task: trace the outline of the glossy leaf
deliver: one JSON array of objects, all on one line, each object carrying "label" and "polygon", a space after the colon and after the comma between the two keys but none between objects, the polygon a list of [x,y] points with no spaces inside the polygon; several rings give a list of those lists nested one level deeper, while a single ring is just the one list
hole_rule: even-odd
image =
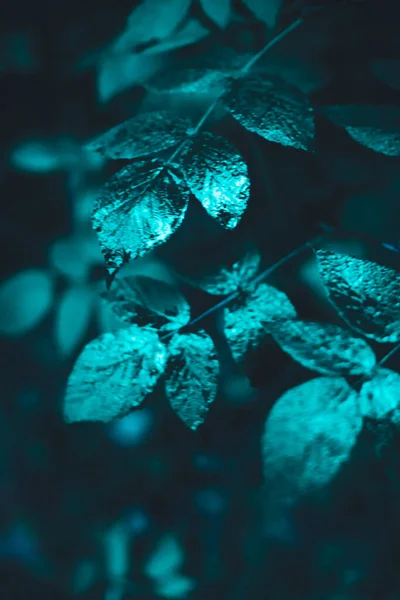
[{"label": "glossy leaf", "polygon": [[240,362],[245,359],[248,353],[257,349],[267,334],[265,328],[269,322],[277,318],[296,318],[296,311],[289,299],[284,293],[266,284],[260,283],[255,290],[243,296],[224,309],[224,332],[235,361]]},{"label": "glossy leaf", "polygon": [[166,365],[166,350],[153,329],[133,326],[102,335],[88,344],[77,359],[68,381],[64,405],[64,417],[67,422],[86,421],[101,421],[106,422],[125,415],[141,404],[147,394],[153,390]]},{"label": "glossy leaf", "polygon": [[354,337],[352,333],[336,325],[306,321],[286,319],[278,319],[266,325],[266,330],[271,333],[279,346],[294,359],[306,367],[324,374],[361,375],[370,375],[376,364],[375,353],[364,339]]},{"label": "glossy leaf", "polygon": [[260,20],[266,23],[270,28],[274,28],[276,24],[277,18],[282,4],[282,0],[243,0],[246,5],[255,16]]},{"label": "glossy leaf", "polygon": [[93,226],[98,235],[101,248],[106,260],[108,270],[112,273],[130,259],[140,257],[166,241],[176,230],[183,221],[189,198],[189,192],[185,184],[172,169],[152,166],[150,170],[144,166],[139,167],[133,164],[124,168],[111,178],[104,188],[94,207],[93,218]]},{"label": "glossy leaf", "polygon": [[304,383],[285,392],[273,407],[266,421],[262,442],[264,473],[271,498],[285,505],[294,503],[300,496],[311,493],[329,484],[348,459],[362,426],[362,418],[359,413],[356,401],[356,394],[343,378],[321,377]]},{"label": "glossy leaf", "polygon": [[29,269],[18,273],[11,278],[3,282],[0,288],[0,334],[11,336],[18,336],[24,334],[37,325],[50,309],[53,299],[53,285],[50,275],[43,271],[33,269]]},{"label": "glossy leaf", "polygon": [[200,133],[195,136],[182,158],[186,180],[190,189],[210,215],[226,228],[231,229],[237,226],[246,208],[250,193],[250,183],[246,164],[237,150],[223,138],[210,133]]},{"label": "glossy leaf", "polygon": [[209,18],[217,24],[220,28],[224,29],[228,25],[230,16],[231,6],[231,0],[200,0],[202,8]]},{"label": "glossy leaf", "polygon": [[366,336],[380,342],[389,342],[394,343],[400,341],[400,276],[398,272],[369,261],[325,250],[318,250],[317,255],[320,274],[331,301],[343,319],[352,327]]},{"label": "glossy leaf", "polygon": [[400,424],[400,376],[398,373],[388,369],[380,368],[377,372],[373,379],[364,383],[359,393],[359,404],[362,415],[376,420],[389,419],[396,424]]},{"label": "glossy leaf", "polygon": [[381,59],[373,62],[372,65],[372,69],[376,77],[381,81],[387,85],[395,89],[400,90],[400,59]]},{"label": "glossy leaf", "polygon": [[174,411],[179,417],[190,429],[195,430],[203,423],[210,405],[216,398],[219,369],[219,364],[213,342],[205,330],[200,330],[195,333],[185,334],[176,334],[169,344],[168,374],[166,380],[166,394]]},{"label": "glossy leaf", "polygon": [[222,268],[219,273],[211,276],[205,276],[196,281],[192,280],[195,285],[210,294],[215,295],[228,295],[242,289],[246,289],[251,283],[259,269],[261,258],[258,252],[252,251],[247,251],[241,259],[237,261],[230,267]]},{"label": "glossy leaf", "polygon": [[314,150],[315,128],[313,110],[306,96],[296,88],[276,77],[264,75],[250,74],[232,81],[230,87],[221,99],[232,115],[242,126],[272,142],[302,150]]},{"label": "glossy leaf", "polygon": [[139,322],[143,324],[151,324],[164,331],[172,331],[186,325],[190,319],[190,307],[186,300],[178,290],[163,281],[145,276],[116,277],[110,290],[104,292],[103,297],[110,305],[116,315],[126,322],[130,323]]},{"label": "glossy leaf", "polygon": [[57,307],[56,313],[55,332],[54,332],[56,344],[61,355],[65,357],[71,354],[81,342],[86,332],[88,327],[95,298],[93,291],[89,287],[83,286],[75,286],[67,289],[61,299]]}]

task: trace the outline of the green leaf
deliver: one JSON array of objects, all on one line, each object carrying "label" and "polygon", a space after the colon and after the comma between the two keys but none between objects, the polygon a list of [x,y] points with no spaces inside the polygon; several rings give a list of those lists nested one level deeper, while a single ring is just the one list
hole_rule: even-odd
[{"label": "green leaf", "polygon": [[167,240],[183,221],[190,195],[186,185],[171,168],[153,167],[139,166],[132,164],[117,172],[104,187],[100,196],[96,201],[93,213],[93,226],[97,233],[102,251],[105,257],[108,270],[112,273],[129,260],[142,256]]},{"label": "green leaf", "polygon": [[64,404],[64,418],[66,422],[87,421],[100,421],[107,422],[125,415],[141,404],[147,394],[153,390],[166,365],[166,349],[152,328],[131,327],[104,334],[86,345],[76,362],[68,381]]},{"label": "green leaf", "polygon": [[237,150],[224,138],[208,133],[200,133],[195,136],[182,158],[186,180],[190,189],[210,215],[226,228],[231,229],[237,226],[246,208],[250,193],[250,183],[246,164]]},{"label": "green leaf", "polygon": [[169,344],[168,374],[166,380],[166,394],[174,411],[179,417],[190,429],[195,430],[203,423],[210,405],[216,398],[219,369],[219,364],[214,345],[209,335],[203,329],[195,333],[185,334],[176,334]]},{"label": "green leaf", "polygon": [[111,159],[132,159],[158,152],[177,144],[184,138],[186,132],[190,125],[190,121],[180,118],[168,111],[161,110],[140,114],[100,135],[86,145],[86,149],[90,152],[96,152]]},{"label": "green leaf", "polygon": [[271,28],[275,27],[282,3],[282,0],[243,0],[246,5],[255,16],[260,20],[264,22]]},{"label": "green leaf", "polygon": [[254,291],[242,296],[224,309],[224,332],[235,361],[240,362],[244,360],[249,353],[257,349],[267,334],[265,328],[267,324],[277,318],[296,318],[296,311],[288,297],[282,292],[266,284],[260,283]]},{"label": "green leaf", "polygon": [[280,503],[290,505],[303,495],[311,493],[329,484],[349,457],[362,426],[362,418],[359,413],[356,401],[356,394],[343,378],[319,377],[293,388],[284,393],[273,407],[266,421],[262,442],[264,473],[270,496]]},{"label": "green leaf", "polygon": [[205,276],[198,280],[192,281],[196,286],[213,295],[228,295],[237,291],[246,289],[251,283],[258,271],[261,260],[259,253],[255,251],[247,251],[241,259],[232,264],[230,267],[222,268],[219,273],[211,276]]},{"label": "green leaf", "polygon": [[359,393],[359,403],[362,415],[366,417],[378,420],[385,419],[389,419],[396,424],[400,425],[400,375],[392,370],[380,368],[373,379],[364,383]]},{"label": "green leaf", "polygon": [[372,262],[324,250],[317,250],[317,255],[320,275],[325,286],[330,300],[342,318],[352,327],[366,336],[380,342],[387,342],[394,343],[400,341],[400,275],[395,271]]},{"label": "green leaf", "polygon": [[274,338],[281,348],[302,365],[323,374],[360,375],[371,375],[376,365],[375,353],[364,339],[354,337],[352,333],[335,325],[297,320],[278,319],[267,324],[266,329]]},{"label": "green leaf", "polygon": [[190,307],[186,300],[179,291],[163,281],[145,276],[126,276],[116,278],[113,282],[111,289],[103,293],[103,297],[117,315],[124,321],[130,323],[137,321],[143,324],[150,324],[164,331],[171,331],[181,328],[190,321]]},{"label": "green leaf", "polygon": [[55,329],[54,333],[57,346],[61,355],[65,357],[71,354],[80,343],[86,332],[90,321],[92,309],[94,305],[95,295],[90,287],[82,286],[72,286],[65,291],[57,307]]},{"label": "green leaf", "polygon": [[272,142],[302,150],[313,150],[314,146],[315,128],[313,110],[306,97],[300,90],[276,77],[268,76],[261,77],[255,74],[248,75],[232,81],[230,87],[222,97],[222,101],[235,119],[248,130],[257,134]]},{"label": "green leaf", "polygon": [[209,18],[213,21],[222,29],[223,29],[228,25],[230,17],[231,7],[231,0],[218,0],[217,2],[214,0],[200,0],[202,8]]},{"label": "green leaf", "polygon": [[372,69],[376,77],[381,81],[387,85],[395,89],[400,90],[400,59],[381,59],[373,62],[372,65]]}]

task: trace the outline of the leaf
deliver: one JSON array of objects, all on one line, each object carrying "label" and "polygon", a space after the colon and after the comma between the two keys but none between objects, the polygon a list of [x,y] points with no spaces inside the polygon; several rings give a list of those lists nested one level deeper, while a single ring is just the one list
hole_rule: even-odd
[{"label": "leaf", "polygon": [[50,309],[53,299],[53,284],[50,275],[43,271],[35,269],[30,269],[16,274],[11,278],[2,283],[0,287],[0,333],[9,336],[18,336],[24,334],[37,325]]},{"label": "leaf", "polygon": [[216,397],[219,368],[218,360],[212,339],[208,335],[204,330],[200,330],[195,333],[185,334],[176,334],[169,344],[169,356],[166,383],[166,394],[174,411],[185,424],[191,429],[196,430],[199,425],[203,423],[210,405]]},{"label": "leaf", "polygon": [[380,368],[373,379],[363,384],[359,393],[359,405],[363,416],[376,420],[389,419],[398,426],[400,423],[400,375],[392,370]]},{"label": "leaf", "polygon": [[188,120],[180,118],[168,111],[161,110],[140,114],[100,135],[86,145],[86,149],[90,152],[96,152],[111,159],[132,159],[158,152],[177,144],[183,139],[190,124]]},{"label": "leaf", "polygon": [[259,268],[261,258],[258,252],[252,251],[247,251],[241,259],[237,261],[229,268],[222,268],[218,274],[210,276],[206,276],[199,280],[194,282],[196,286],[213,295],[227,295],[246,288],[255,276]]},{"label": "leaf", "polygon": [[127,414],[140,405],[147,394],[153,390],[166,365],[166,349],[152,328],[131,327],[104,334],[86,345],[76,362],[68,381],[64,405],[64,420],[69,423],[79,421],[100,421],[107,422]]},{"label": "leaf", "polygon": [[220,89],[226,76],[223,72],[216,70],[197,67],[186,67],[177,71],[173,70],[161,72],[154,77],[150,79],[146,86],[147,89],[159,92],[174,93],[189,93],[208,94],[212,91]]},{"label": "leaf", "polygon": [[161,42],[148,47],[140,54],[147,55],[154,55],[173,51],[183,47],[185,47],[195,43],[208,36],[209,31],[202,26],[200,22],[195,19],[191,19],[177,32],[172,36],[166,39]]},{"label": "leaf", "polygon": [[356,401],[356,394],[343,378],[319,377],[291,389],[284,393],[273,407],[266,421],[262,442],[264,473],[270,494],[278,503],[291,504],[303,495],[311,493],[329,484],[349,457],[362,426],[362,418],[359,413]]},{"label": "leaf", "polygon": [[266,335],[265,325],[277,318],[296,318],[296,311],[289,299],[284,293],[266,284],[260,283],[255,290],[243,296],[224,309],[224,332],[235,361],[240,362],[244,360],[249,353],[257,349]]},{"label": "leaf", "polygon": [[335,325],[297,320],[288,320],[279,319],[267,324],[266,329],[285,352],[305,367],[326,374],[359,375],[370,375],[376,364],[375,354],[366,341],[360,338],[355,338],[352,333]]},{"label": "leaf", "polygon": [[377,341],[394,343],[400,341],[400,275],[395,271],[372,262],[324,250],[317,250],[317,255],[320,275],[325,286],[330,300],[342,318],[352,327],[367,337]]},{"label": "leaf", "polygon": [[255,16],[260,20],[264,22],[271,28],[275,27],[282,3],[282,0],[243,0],[246,5]]},{"label": "leaf", "polygon": [[217,24],[222,30],[228,25],[230,17],[231,5],[231,0],[200,0],[202,8],[209,18]]},{"label": "leaf", "polygon": [[194,136],[192,142],[182,157],[183,163],[183,168],[188,185],[191,191],[201,203],[208,213],[227,229],[231,229],[237,226],[246,208],[250,193],[250,183],[246,164],[237,150],[223,138],[210,133],[201,133]]},{"label": "leaf", "polygon": [[196,582],[192,579],[184,575],[178,573],[174,573],[163,578],[157,581],[156,590],[157,595],[167,598],[188,598],[188,594],[196,588]]},{"label": "leaf", "polygon": [[61,355],[65,357],[71,354],[80,343],[88,327],[95,298],[93,291],[89,287],[79,286],[75,286],[67,289],[57,307],[55,329],[55,340]]},{"label": "leaf", "polygon": [[90,235],[75,235],[56,241],[51,247],[49,253],[49,260],[51,264],[58,272],[74,282],[84,282],[87,278],[90,267],[97,265],[101,265],[103,260],[97,240],[94,234],[90,230]]},{"label": "leaf", "polygon": [[124,321],[130,323],[138,321],[142,324],[150,324],[164,331],[173,331],[182,327],[190,321],[190,307],[186,300],[179,291],[163,281],[145,276],[116,277],[110,290],[103,293],[103,298],[108,302],[115,313]]},{"label": "leaf", "polygon": [[162,67],[162,59],[158,56],[147,56],[143,54],[129,53],[111,53],[106,55],[99,65],[97,76],[97,92],[99,101],[103,103],[107,102],[116,95],[135,85],[142,85],[156,73]]},{"label": "leaf", "polygon": [[400,59],[381,59],[373,62],[372,65],[372,69],[376,77],[385,84],[395,89],[400,90]]},{"label": "leaf", "polygon": [[93,213],[93,227],[97,233],[109,272],[113,272],[129,260],[142,256],[167,240],[183,221],[190,195],[185,184],[171,168],[154,167],[148,168],[131,164],[116,173],[104,187],[100,196],[96,201]]},{"label": "leaf", "polygon": [[223,102],[232,115],[242,126],[272,142],[302,150],[314,150],[315,128],[313,110],[306,96],[293,86],[276,77],[247,74],[247,75],[232,81],[229,88],[222,97]]},{"label": "leaf", "polygon": [[184,552],[174,536],[170,535],[165,535],[158,543],[154,551],[145,565],[144,570],[147,577],[157,580],[162,580],[169,576],[173,575],[176,571],[180,569],[184,561]]}]

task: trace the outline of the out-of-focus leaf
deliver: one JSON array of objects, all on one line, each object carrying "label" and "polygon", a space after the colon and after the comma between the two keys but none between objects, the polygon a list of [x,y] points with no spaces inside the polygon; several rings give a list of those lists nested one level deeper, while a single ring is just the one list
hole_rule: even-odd
[{"label": "out-of-focus leaf", "polygon": [[50,309],[53,299],[53,287],[51,277],[45,272],[33,269],[20,272],[0,285],[0,333],[9,336],[16,336],[24,334],[38,324]]},{"label": "out-of-focus leaf", "polygon": [[202,8],[209,18],[217,24],[220,28],[224,29],[228,25],[230,16],[231,8],[231,0],[218,0],[217,2],[214,0],[200,0]]},{"label": "out-of-focus leaf", "polygon": [[167,598],[188,598],[188,594],[196,588],[196,582],[192,579],[184,575],[178,573],[174,573],[157,581],[156,590],[157,595]]},{"label": "out-of-focus leaf", "polygon": [[89,287],[81,286],[75,286],[67,289],[64,294],[56,309],[55,338],[56,343],[61,355],[66,356],[70,355],[80,343],[87,330],[95,297],[94,293]]},{"label": "out-of-focus leaf", "polygon": [[142,256],[167,240],[183,221],[190,195],[186,185],[172,169],[151,165],[151,171],[148,167],[131,164],[119,171],[104,187],[100,196],[96,201],[93,213],[93,226],[98,235],[101,248],[106,260],[108,270],[112,273],[130,259]]},{"label": "out-of-focus leaf", "polygon": [[140,114],[100,135],[86,145],[87,151],[96,152],[113,159],[131,159],[158,152],[179,143],[183,138],[191,122],[167,111],[153,111]]},{"label": "out-of-focus leaf", "polygon": [[144,571],[147,577],[157,580],[162,580],[173,574],[180,569],[184,561],[184,552],[174,536],[170,535],[165,535],[158,543],[154,551],[150,556],[144,567]]},{"label": "out-of-focus leaf", "polygon": [[173,51],[197,42],[206,37],[210,32],[202,26],[200,22],[195,19],[191,19],[177,32],[173,35],[157,44],[150,46],[144,50],[141,54],[148,55],[155,55]]},{"label": "out-of-focus leaf", "polygon": [[169,345],[169,354],[166,384],[166,394],[174,411],[190,429],[195,430],[203,423],[210,404],[214,401],[217,391],[219,364],[214,345],[209,335],[203,329],[195,333],[185,334],[176,334],[172,339]]},{"label": "out-of-focus leaf", "polygon": [[396,271],[379,265],[373,262],[324,250],[317,250],[317,255],[320,274],[328,293],[329,298],[340,315],[349,325],[366,336],[380,342],[389,342],[394,343],[400,341],[400,275]]},{"label": "out-of-focus leaf", "polygon": [[372,65],[372,69],[376,77],[381,81],[387,85],[395,89],[400,90],[400,59],[381,59],[373,62]]},{"label": "out-of-focus leaf", "polygon": [[89,268],[94,265],[101,265],[103,260],[96,236],[91,232],[87,235],[76,235],[56,241],[50,248],[49,259],[53,267],[61,274],[76,282],[82,282],[86,280]]},{"label": "out-of-focus leaf", "polygon": [[247,74],[247,75],[232,81],[230,87],[222,97],[222,101],[235,119],[248,130],[254,132],[268,140],[282,145],[304,150],[314,150],[315,127],[313,110],[306,97],[300,90],[276,77],[262,77],[256,74]]},{"label": "out-of-focus leaf", "polygon": [[380,368],[377,372],[373,379],[364,383],[359,393],[359,404],[362,415],[376,420],[389,419],[396,424],[400,424],[400,375],[392,370]]},{"label": "out-of-focus leaf", "polygon": [[190,306],[182,294],[175,288],[163,281],[145,276],[116,277],[110,290],[103,293],[103,297],[110,305],[115,313],[124,321],[130,323],[139,322],[143,324],[151,324],[162,330],[171,331],[181,328],[190,321]]},{"label": "out-of-focus leaf", "polygon": [[256,350],[267,334],[266,328],[269,322],[277,318],[296,318],[296,311],[289,299],[284,293],[266,284],[260,283],[255,290],[243,296],[224,309],[224,332],[235,361],[240,362],[245,359],[249,352]]},{"label": "out-of-focus leaf", "polygon": [[210,215],[226,228],[231,229],[237,226],[246,208],[250,193],[250,183],[246,164],[237,150],[224,138],[210,133],[199,133],[193,137],[189,146],[182,158],[183,169],[190,189]]},{"label": "out-of-focus leaf", "polygon": [[196,286],[213,295],[228,295],[241,289],[245,289],[249,285],[259,269],[261,258],[258,252],[252,251],[247,251],[241,259],[237,261],[229,268],[222,268],[218,274],[211,276],[206,276],[193,282]]},{"label": "out-of-focus leaf", "polygon": [[97,78],[97,90],[99,101],[103,103],[107,102],[116,95],[135,85],[142,85],[156,73],[162,67],[162,61],[160,57],[156,55],[147,56],[142,53],[138,54],[132,53],[112,53],[105,55],[99,66]]},{"label": "out-of-focus leaf", "polygon": [[375,354],[366,341],[361,338],[354,337],[352,333],[335,325],[290,319],[278,319],[266,325],[266,330],[271,333],[279,346],[294,359],[306,367],[324,374],[361,375],[370,375],[376,364]]},{"label": "out-of-focus leaf", "polygon": [[152,428],[153,422],[152,414],[149,409],[143,408],[135,411],[122,418],[115,421],[109,425],[109,436],[116,444],[122,447],[132,447],[140,444],[147,436]]},{"label": "out-of-focus leaf", "polygon": [[362,418],[357,407],[356,394],[343,378],[319,377],[293,388],[283,394],[273,407],[266,421],[262,442],[264,473],[271,499],[281,505],[290,505],[303,495],[311,493],[327,485],[335,476],[348,459],[362,426]]},{"label": "out-of-focus leaf", "polygon": [[270,28],[274,28],[282,5],[282,0],[243,0],[246,5],[255,16],[260,20],[266,23]]},{"label": "out-of-focus leaf", "polygon": [[130,558],[129,553],[130,533],[126,524],[116,522],[106,533],[103,539],[105,554],[105,563],[107,574],[107,576],[111,582],[126,577],[129,569]]},{"label": "out-of-focus leaf", "polygon": [[152,328],[142,328],[134,326],[102,335],[88,344],[77,359],[68,381],[64,404],[64,418],[66,422],[87,421],[102,421],[106,422],[125,415],[141,404],[147,394],[153,390],[166,365],[166,349]]},{"label": "out-of-focus leaf", "polygon": [[85,157],[82,152],[81,147],[74,140],[62,139],[55,139],[53,140],[32,140],[24,142],[16,146],[11,153],[10,160],[11,164],[16,168],[20,170],[40,174],[71,169],[79,165],[80,168],[85,167],[89,170],[100,166],[99,159],[92,157]]}]

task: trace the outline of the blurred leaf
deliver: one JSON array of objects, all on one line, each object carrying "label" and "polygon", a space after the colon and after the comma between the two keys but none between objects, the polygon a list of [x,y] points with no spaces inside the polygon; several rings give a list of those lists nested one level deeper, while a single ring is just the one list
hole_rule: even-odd
[{"label": "blurred leaf", "polygon": [[64,405],[64,420],[69,423],[79,421],[102,421],[106,422],[125,415],[141,404],[147,394],[153,390],[166,365],[166,349],[152,328],[142,328],[134,326],[104,334],[86,345],[76,362],[68,381]]},{"label": "blurred leaf", "polygon": [[49,260],[53,267],[61,274],[76,282],[84,282],[88,276],[88,271],[91,266],[97,265],[101,265],[103,260],[97,240],[92,231],[87,235],[74,235],[57,241],[51,246],[49,254]]},{"label": "blurred leaf", "polygon": [[196,43],[208,35],[209,31],[202,26],[196,19],[190,19],[180,30],[170,37],[145,49],[141,54],[148,55],[161,54],[175,50]]},{"label": "blurred leaf", "polygon": [[364,383],[359,393],[359,405],[363,416],[378,420],[385,419],[389,419],[396,424],[400,425],[400,375],[392,370],[380,368],[377,372],[373,379]]},{"label": "blurred leaf", "polygon": [[243,361],[248,353],[257,349],[267,334],[265,328],[267,324],[277,318],[296,318],[296,311],[289,299],[284,293],[266,284],[260,283],[254,291],[250,292],[231,303],[224,310],[224,332],[234,359],[238,362]]},{"label": "blurred leaf", "polygon": [[227,229],[231,229],[237,226],[246,208],[250,193],[250,183],[247,166],[240,154],[229,142],[222,137],[209,133],[200,133],[192,137],[191,143],[182,157],[183,168],[189,188],[201,203],[208,213]]},{"label": "blurred leaf", "polygon": [[53,284],[50,275],[43,271],[34,269],[30,269],[16,274],[11,278],[3,282],[0,287],[0,333],[9,336],[16,336],[24,334],[37,325],[50,309],[53,301]]},{"label": "blurred leaf", "polygon": [[80,147],[74,140],[62,139],[55,139],[51,140],[31,140],[23,142],[15,147],[11,153],[10,160],[12,165],[19,170],[40,174],[72,169],[78,165],[90,169],[97,166],[98,160],[89,160],[89,157],[84,157]]},{"label": "blurred leaf", "polygon": [[372,262],[324,250],[317,250],[317,255],[320,274],[332,303],[342,318],[352,327],[366,336],[380,342],[389,342],[394,343],[400,341],[400,275],[395,271]]},{"label": "blurred leaf", "polygon": [[202,8],[209,18],[217,24],[220,28],[224,29],[228,25],[230,17],[231,7],[231,0],[200,0]]},{"label": "blurred leaf", "polygon": [[210,294],[215,295],[228,295],[241,289],[245,290],[255,276],[259,268],[261,258],[258,252],[252,251],[247,251],[241,259],[237,261],[229,268],[222,268],[220,272],[215,275],[202,277],[200,280],[193,281],[194,284]]},{"label": "blurred leaf", "polygon": [[295,87],[276,77],[248,74],[243,77],[232,81],[230,87],[221,99],[226,107],[240,124],[250,131],[254,132],[268,140],[282,145],[304,150],[314,150],[315,128],[313,110],[308,101],[307,97]]},{"label": "blurred leaf", "polygon": [[188,598],[188,594],[196,588],[196,582],[192,579],[184,575],[174,573],[163,578],[157,581],[156,590],[157,595],[167,598]]},{"label": "blurred leaf", "polygon": [[214,401],[217,391],[219,364],[213,342],[207,333],[202,329],[195,333],[185,334],[175,334],[168,346],[169,354],[166,383],[166,394],[174,411],[185,424],[192,430],[196,430],[199,425],[203,423],[210,404]]},{"label": "blurred leaf", "polygon": [[400,90],[400,59],[380,59],[382,60],[377,60],[372,63],[372,69],[376,77],[381,81],[387,85],[395,89]]},{"label": "blurred leaf", "polygon": [[130,535],[129,530],[124,523],[115,523],[106,533],[103,539],[104,545],[107,577],[111,582],[115,580],[121,579],[126,577],[128,573],[130,565],[130,552],[129,554]]},{"label": "blurred leaf", "polygon": [[170,535],[165,535],[158,543],[154,551],[149,558],[145,565],[144,570],[147,577],[157,580],[162,580],[169,576],[173,575],[183,565],[184,559],[184,552],[174,536]]},{"label": "blurred leaf", "polygon": [[103,297],[110,305],[115,313],[124,321],[130,323],[138,321],[142,324],[151,324],[164,331],[171,331],[181,328],[190,321],[190,307],[183,295],[176,289],[163,281],[145,276],[116,277],[110,290],[103,293]]},{"label": "blurred leaf", "polygon": [[132,447],[137,445],[144,441],[144,440],[151,430],[153,423],[152,415],[148,409],[139,409],[110,424],[109,437],[117,444],[122,447]]},{"label": "blurred leaf", "polygon": [[282,0],[243,0],[244,3],[257,18],[258,19],[264,22],[271,28],[275,27],[282,3]]},{"label": "blurred leaf", "polygon": [[278,319],[266,325],[266,329],[285,352],[289,354],[292,358],[308,368],[324,374],[359,375],[370,375],[376,364],[375,354],[366,341],[360,338],[355,338],[352,333],[335,325],[297,320]]},{"label": "blurred leaf", "polygon": [[167,240],[183,221],[189,198],[189,192],[185,184],[172,169],[153,166],[149,167],[132,164],[117,172],[104,187],[100,196],[96,202],[93,213],[93,226],[98,235],[101,248],[105,258],[108,270],[112,273],[129,260],[142,256]]},{"label": "blurred leaf", "polygon": [[79,286],[67,288],[56,309],[55,338],[56,343],[61,355],[65,357],[71,354],[81,342],[86,332],[88,327],[95,298],[94,292],[89,287]]},{"label": "blurred leaf", "polygon": [[103,103],[107,102],[116,95],[130,87],[143,84],[155,74],[162,67],[162,61],[159,56],[147,56],[142,53],[138,54],[132,53],[114,53],[106,54],[100,63],[98,68],[97,83],[97,90],[99,101]]}]

